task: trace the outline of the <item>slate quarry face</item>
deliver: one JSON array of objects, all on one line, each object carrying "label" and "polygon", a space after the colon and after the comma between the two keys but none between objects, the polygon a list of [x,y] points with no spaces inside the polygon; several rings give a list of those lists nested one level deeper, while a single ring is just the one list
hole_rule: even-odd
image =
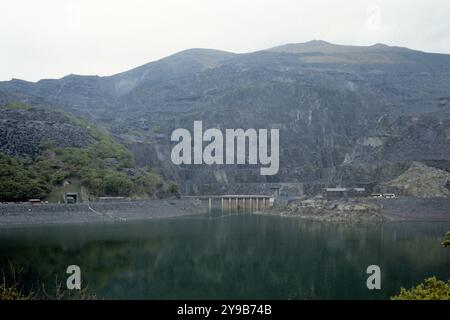
[{"label": "slate quarry face", "polygon": [[[450,170],[450,55],[424,53],[404,48],[377,45],[368,47],[339,46],[320,41],[313,41],[305,44],[293,44],[247,54],[239,54],[203,49],[188,50],[111,77],[81,76],[72,75],[56,80],[42,80],[36,83],[15,80],[0,83],[0,101],[20,101],[35,105],[49,105],[69,111],[105,127],[132,150],[138,164],[156,167],[166,178],[177,180],[187,193],[259,192],[262,184],[279,183],[304,183],[306,192],[312,192],[326,184],[371,185],[394,178],[406,170],[412,161],[418,161],[441,169]],[[201,120],[207,128],[276,128],[280,130],[280,170],[276,176],[260,176],[258,167],[246,165],[224,166],[193,165],[189,166],[175,166],[170,161],[171,144],[170,135],[173,129],[191,127],[195,120]],[[69,134],[81,137],[81,133],[74,132]]]},{"label": "slate quarry face", "polygon": [[56,147],[84,147],[95,141],[87,130],[76,125],[61,113],[50,110],[28,109],[1,109],[0,116],[0,151],[10,155],[34,158],[40,154],[44,146],[49,143]]}]

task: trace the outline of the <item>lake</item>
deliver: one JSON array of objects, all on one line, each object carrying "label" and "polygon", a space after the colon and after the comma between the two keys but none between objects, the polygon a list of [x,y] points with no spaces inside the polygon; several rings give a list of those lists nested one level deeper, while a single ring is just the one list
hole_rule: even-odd
[{"label": "lake", "polygon": [[[443,249],[440,242],[445,233],[450,230],[450,222],[424,222],[390,223],[374,226],[349,226],[306,221],[292,218],[246,214],[235,215],[195,216],[180,218],[103,224],[27,227],[0,230],[0,269],[7,269],[9,262],[22,269],[21,279],[26,288],[41,282],[50,287],[54,284],[55,275],[65,283],[67,265],[80,265],[83,285],[100,298],[125,299],[385,299],[397,293],[401,286],[410,287],[433,275],[445,280],[450,279],[450,248]],[[366,267],[374,264],[381,267],[381,290],[368,290],[366,286]]]}]

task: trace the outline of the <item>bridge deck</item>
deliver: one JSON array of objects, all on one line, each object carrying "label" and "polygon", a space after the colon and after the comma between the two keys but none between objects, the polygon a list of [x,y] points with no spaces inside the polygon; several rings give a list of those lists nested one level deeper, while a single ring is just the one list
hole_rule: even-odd
[{"label": "bridge deck", "polygon": [[269,195],[200,195],[198,196],[185,196],[183,197],[189,198],[208,199],[212,199],[231,198],[235,199],[236,198],[242,199],[243,198],[254,198],[254,199],[258,198],[262,199],[263,198],[272,198],[275,196]]}]

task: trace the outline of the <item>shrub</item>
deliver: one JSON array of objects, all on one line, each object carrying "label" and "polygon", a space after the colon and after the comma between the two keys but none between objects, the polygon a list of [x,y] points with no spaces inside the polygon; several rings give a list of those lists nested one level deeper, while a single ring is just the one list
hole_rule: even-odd
[{"label": "shrub", "polygon": [[396,296],[391,297],[392,300],[450,300],[450,279],[447,283],[443,281],[439,280],[435,277],[431,277],[424,280],[424,282],[408,290],[401,288],[400,293]]},{"label": "shrub", "polygon": [[33,198],[43,198],[50,190],[50,189],[45,179],[37,172],[33,166],[28,165],[26,160],[16,159],[8,155],[0,154],[0,201],[24,201]]},{"label": "shrub", "polygon": [[30,285],[26,286],[22,278],[22,273],[23,269],[19,269],[13,264],[9,262],[9,269],[0,271],[2,281],[0,284],[0,301],[7,300],[62,300],[93,300],[97,299],[96,295],[89,292],[87,286],[79,290],[69,290],[64,288],[63,282],[59,281],[57,275],[55,275],[55,282],[54,287],[50,288],[50,293],[47,289],[43,281],[39,281],[33,286],[38,289],[35,291],[32,289],[33,285],[29,288]]},{"label": "shrub", "polygon": [[171,181],[164,185],[163,191],[166,193],[176,193],[178,190],[178,186],[176,182],[172,181]]},{"label": "shrub", "polygon": [[154,194],[155,190],[161,187],[162,185],[162,178],[157,174],[153,172],[150,172],[146,175],[140,175],[133,178],[134,189],[134,193],[136,194],[152,196]]},{"label": "shrub", "polygon": [[[64,181],[73,178],[80,180],[82,185],[87,188],[89,193],[95,196],[108,196],[153,195],[155,190],[163,186],[163,180],[159,175],[151,171],[144,172],[134,177],[129,177],[120,171],[125,168],[131,168],[135,166],[134,159],[125,146],[117,142],[106,130],[90,125],[86,120],[80,119],[61,111],[54,111],[63,113],[73,123],[87,129],[96,142],[84,148],[57,148],[49,140],[42,144],[43,151],[40,156],[35,159],[22,158],[5,155],[0,153],[0,201],[23,201],[32,198],[45,198],[54,187],[62,185]],[[28,108],[24,105],[10,105],[9,108]],[[116,159],[112,164],[105,159]],[[176,187],[168,186],[171,190]]]},{"label": "shrub", "polygon": [[450,246],[450,231],[448,231],[444,237],[444,238],[441,243],[444,248],[448,246]]},{"label": "shrub", "polygon": [[105,176],[103,180],[103,187],[105,195],[114,196],[129,196],[133,189],[133,184],[127,175],[117,172],[108,172]]}]

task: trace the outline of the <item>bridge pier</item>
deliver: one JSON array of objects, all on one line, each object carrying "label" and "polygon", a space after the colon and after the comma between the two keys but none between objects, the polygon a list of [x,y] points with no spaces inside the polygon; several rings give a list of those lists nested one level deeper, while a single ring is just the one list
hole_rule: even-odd
[{"label": "bridge pier", "polygon": [[[222,196],[215,196],[221,198],[221,207],[222,211],[227,211],[231,213],[232,209],[238,212],[242,209],[245,213],[249,208],[249,211],[258,210],[264,210],[270,207],[272,202],[270,196],[260,195],[224,195]],[[211,196],[209,199],[209,208],[211,209],[212,205],[211,204]]]},{"label": "bridge pier", "polygon": [[[226,211],[230,212],[234,210],[238,212],[243,210],[243,212],[255,210],[263,210],[268,208],[270,203],[269,201],[270,197],[264,197],[260,196],[256,197],[250,196],[243,196],[235,195],[231,197],[225,196],[220,196],[220,207],[222,211]],[[207,196],[208,206],[208,212],[211,213],[213,209],[213,204],[214,198],[218,199],[218,196]]]}]

